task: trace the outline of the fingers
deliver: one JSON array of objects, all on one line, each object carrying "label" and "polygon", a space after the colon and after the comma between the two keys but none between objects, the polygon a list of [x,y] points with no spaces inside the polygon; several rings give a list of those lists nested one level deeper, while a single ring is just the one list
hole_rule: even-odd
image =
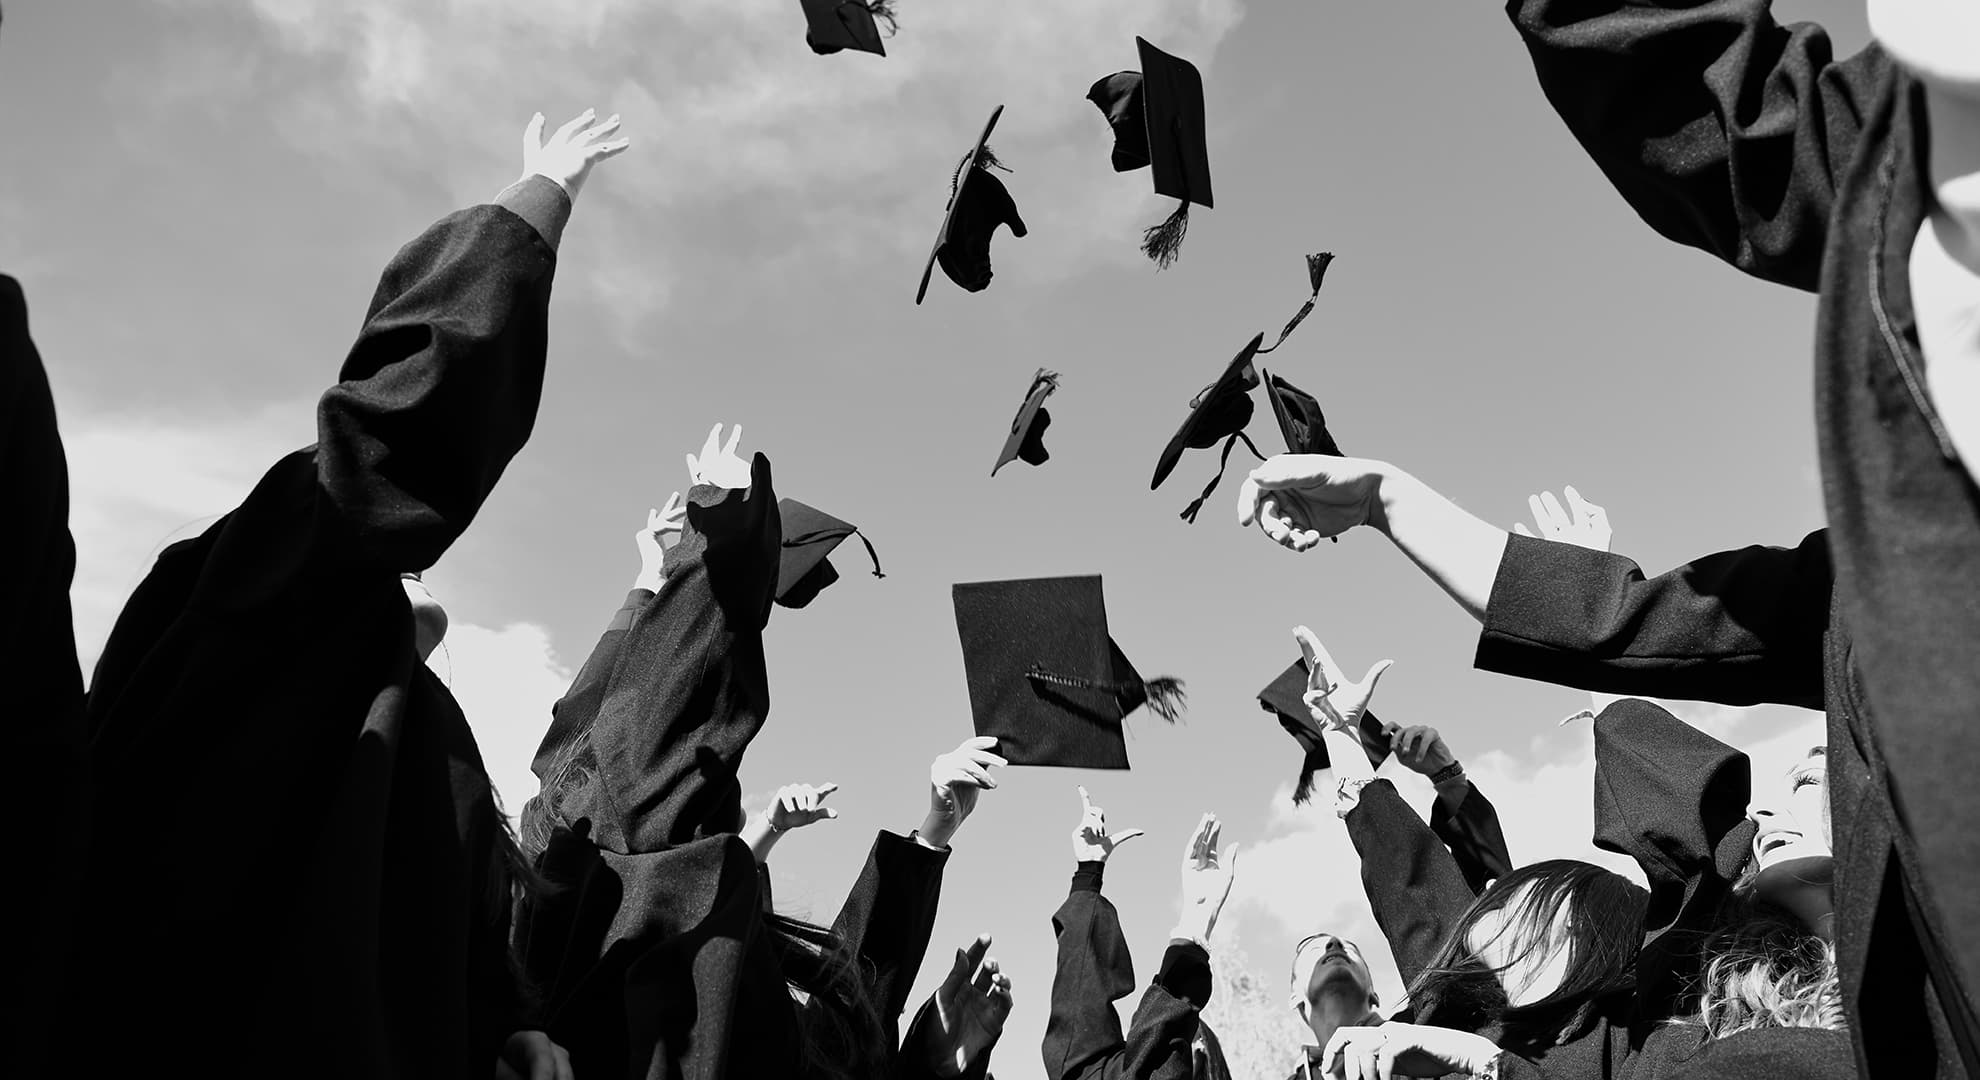
[{"label": "fingers", "polygon": [[568,142],[576,131],[591,121],[595,116],[595,108],[587,108],[577,116],[559,127],[552,137],[553,141],[561,143]]},{"label": "fingers", "polygon": [[589,143],[603,136],[610,135],[620,127],[620,115],[615,113],[602,123],[586,129],[578,135],[577,140],[582,143]]},{"label": "fingers", "polygon": [[526,155],[533,155],[542,148],[542,133],[545,122],[545,116],[540,112],[536,112],[526,126],[523,136],[523,148]]},{"label": "fingers", "polygon": [[1205,812],[1192,832],[1185,849],[1184,859],[1186,863],[1199,866],[1207,859],[1210,843],[1210,837],[1217,824],[1216,815],[1211,812]]},{"label": "fingers", "polygon": [[1550,491],[1543,491],[1540,496],[1541,501],[1548,516],[1548,523],[1552,529],[1559,530],[1567,528],[1571,523],[1570,517],[1554,494]]},{"label": "fingers", "polygon": [[1384,659],[1373,666],[1368,673],[1357,685],[1365,689],[1367,695],[1371,696],[1382,675],[1394,664],[1393,660]]},{"label": "fingers", "polygon": [[727,455],[734,456],[742,434],[742,426],[739,422],[732,429],[730,438],[723,452]]},{"label": "fingers", "polygon": [[562,1047],[553,1043],[552,1048],[556,1066],[555,1076],[556,1080],[575,1080],[575,1073],[570,1060],[569,1053]]},{"label": "fingers", "polygon": [[597,144],[587,149],[585,153],[585,162],[589,165],[615,157],[630,146],[630,138],[623,138],[612,142]]},{"label": "fingers", "polygon": [[685,455],[686,466],[692,482],[701,483],[701,473],[696,454],[690,454]]},{"label": "fingers", "polygon": [[1347,682],[1343,672],[1320,640],[1309,631],[1305,641],[1310,642],[1312,651],[1309,657],[1309,664],[1324,672],[1327,687],[1335,687]]},{"label": "fingers", "polygon": [[1144,834],[1144,830],[1138,829],[1132,829],[1123,832],[1112,837],[1113,844],[1117,847],[1127,841]]},{"label": "fingers", "polygon": [[1081,801],[1082,817],[1090,816],[1094,810],[1088,791],[1082,785],[1078,785],[1077,791]]},{"label": "fingers", "polygon": [[969,984],[972,989],[982,994],[987,994],[993,984],[998,971],[997,961],[993,958],[986,958],[974,971]]},{"label": "fingers", "polygon": [[710,433],[704,443],[699,456],[702,460],[710,460],[719,455],[721,450],[720,437],[722,424],[718,421],[712,428]]},{"label": "fingers", "polygon": [[1526,528],[1524,524],[1516,522],[1511,530],[1517,535],[1530,538],[1534,538],[1534,534]]},{"label": "fingers", "polygon": [[839,789],[839,785],[832,782],[828,782],[816,788],[816,800],[821,801]]},{"label": "fingers", "polygon": [[1294,627],[1293,634],[1301,649],[1308,673],[1307,691],[1324,694],[1330,691],[1333,684],[1329,677],[1329,672],[1323,667],[1318,658],[1324,649],[1314,633],[1305,626]]},{"label": "fingers", "polygon": [[1248,528],[1258,521],[1262,489],[1248,475],[1240,485],[1237,495],[1238,525]]},{"label": "fingers", "polygon": [[1537,527],[1543,531],[1547,531],[1549,527],[1549,521],[1544,504],[1538,494],[1533,494],[1528,496],[1529,511]]},{"label": "fingers", "polygon": [[1579,521],[1593,516],[1602,512],[1601,508],[1589,502],[1581,496],[1577,489],[1570,485],[1564,488],[1564,494],[1575,519]]}]

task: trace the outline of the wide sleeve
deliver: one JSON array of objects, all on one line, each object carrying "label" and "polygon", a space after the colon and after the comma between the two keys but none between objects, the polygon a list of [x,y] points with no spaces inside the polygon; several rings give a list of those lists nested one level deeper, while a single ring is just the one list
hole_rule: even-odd
[{"label": "wide sleeve", "polygon": [[1506,8],[1530,53],[1543,92],[1582,146],[1644,222],[1669,239],[1706,251],[1754,276],[1811,291],[1817,288],[1835,192],[1858,149],[1867,115],[1891,74],[1891,61],[1875,46],[1838,63],[1826,32],[1813,24],[1780,25],[1771,14],[1771,0],[1510,0]]},{"label": "wide sleeve", "polygon": [[1808,535],[1795,549],[1757,546],[1710,555],[1656,577],[1645,577],[1635,562],[1623,556],[1535,538],[1510,536],[1493,585],[1475,657],[1479,669],[1610,694],[1633,694],[1736,705],[1774,703],[1823,708],[1822,639],[1828,623],[1833,579],[1825,529]]},{"label": "wide sleeve", "polygon": [[943,873],[950,851],[930,849],[912,839],[882,830],[876,837],[868,856],[832,927],[860,958],[890,1046],[899,1045],[900,1017],[928,947],[938,909]]},{"label": "wide sleeve", "polygon": [[540,789],[522,808],[519,832],[526,852],[540,851],[555,827],[572,823],[563,812],[564,799],[577,793],[589,779],[595,759],[590,750],[590,733],[622,650],[623,642],[635,618],[655,596],[651,591],[635,587],[615,614],[563,697],[552,706],[549,726],[530,765]]},{"label": "wide sleeve", "polygon": [[1450,810],[1440,798],[1433,803],[1430,826],[1432,831],[1448,848],[1471,892],[1475,895],[1482,892],[1490,882],[1510,872],[1513,866],[1496,809],[1474,783],[1470,783],[1463,799],[1455,811]]},{"label": "wide sleeve", "polygon": [[1363,886],[1378,924],[1389,943],[1405,987],[1414,984],[1475,898],[1449,849],[1399,796],[1390,780],[1377,779],[1363,786],[1357,804],[1344,821],[1360,859]]},{"label": "wide sleeve", "polygon": [[762,638],[778,576],[780,523],[768,460],[758,453],[753,460],[751,487],[745,491],[697,485],[689,492],[682,540],[666,554],[665,583],[628,629],[621,656],[593,723],[591,743],[599,774],[589,812],[599,845],[618,852],[656,851],[703,836],[734,831],[741,814],[741,790],[736,775],[745,752],[767,716],[769,692]]},{"label": "wide sleeve", "polygon": [[1196,945],[1171,945],[1160,973],[1145,992],[1125,1034],[1112,1003],[1134,991],[1135,981],[1131,958],[1114,906],[1100,893],[1100,864],[1082,864],[1067,898],[1053,917],[1058,954],[1042,1051],[1048,1080],[1136,1080],[1188,1078],[1200,1008],[1207,1003],[1210,982],[1206,955]]}]

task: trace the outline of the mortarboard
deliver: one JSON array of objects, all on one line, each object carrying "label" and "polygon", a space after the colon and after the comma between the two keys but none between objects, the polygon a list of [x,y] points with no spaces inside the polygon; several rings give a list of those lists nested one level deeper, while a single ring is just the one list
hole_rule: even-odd
[{"label": "mortarboard", "polygon": [[1241,439],[1254,455],[1264,459],[1244,431],[1252,416],[1254,407],[1249,391],[1260,384],[1253,361],[1262,341],[1262,333],[1253,337],[1227,366],[1219,378],[1191,401],[1190,412],[1162,452],[1151,483],[1151,491],[1159,488],[1178,462],[1185,448],[1209,449],[1220,439],[1225,440],[1218,471],[1199,496],[1180,516],[1192,523],[1198,510],[1220,481],[1234,444]]},{"label": "mortarboard", "polygon": [[[1304,804],[1310,796],[1313,776],[1317,771],[1331,767],[1330,757],[1324,740],[1312,733],[1301,719],[1307,712],[1304,700],[1308,682],[1308,670],[1302,657],[1257,694],[1261,708],[1276,715],[1282,727],[1299,743],[1305,754],[1294,796],[1295,804]],[[1372,767],[1379,768],[1391,753],[1392,745],[1388,726],[1367,710],[1360,720],[1358,735]]]},{"label": "mortarboard", "polygon": [[1005,185],[990,170],[1004,167],[986,143],[1004,108],[1001,104],[994,109],[973,149],[959,162],[952,180],[950,197],[943,221],[917,290],[916,303],[922,302],[935,264],[939,261],[947,277],[969,292],[983,291],[992,279],[989,251],[991,239],[998,225],[1008,225],[1014,237],[1024,237],[1028,232]]},{"label": "mortarboard", "polygon": [[828,560],[829,555],[847,536],[858,535],[873,562],[875,578],[884,577],[872,545],[858,528],[797,501],[786,498],[779,501],[782,541],[776,603],[789,608],[803,608],[825,588],[838,580],[838,573]]},{"label": "mortarboard", "polygon": [[1121,722],[1144,703],[1163,720],[1175,721],[1184,698],[1182,681],[1167,676],[1145,681],[1108,634],[1101,576],[1085,576],[956,584],[953,599],[976,733],[998,739],[998,752],[1012,764],[1115,769],[1129,768]]},{"label": "mortarboard", "polygon": [[827,55],[848,49],[886,56],[878,23],[885,21],[890,35],[897,26],[892,0],[801,0],[807,23],[806,43],[816,54]]},{"label": "mortarboard", "polygon": [[1145,230],[1142,250],[1162,268],[1170,266],[1177,256],[1186,231],[1190,204],[1213,208],[1208,156],[1203,83],[1199,71],[1189,62],[1161,51],[1143,38],[1136,37],[1142,68],[1140,72],[1119,72],[1094,82],[1087,96],[1103,113],[1115,135],[1112,165],[1117,173],[1150,166],[1156,193],[1182,201],[1166,221]]},{"label": "mortarboard", "polygon": [[1059,375],[1041,367],[1034,376],[1025,400],[1012,423],[1010,433],[1000,453],[991,475],[1013,460],[1021,460],[1033,466],[1042,465],[1050,456],[1042,441],[1043,435],[1051,421],[1050,413],[1043,407],[1044,400],[1057,390]]},{"label": "mortarboard", "polygon": [[1294,386],[1279,376],[1264,371],[1263,376],[1267,396],[1272,405],[1288,453],[1311,453],[1344,456],[1325,425],[1325,419],[1317,399]]}]

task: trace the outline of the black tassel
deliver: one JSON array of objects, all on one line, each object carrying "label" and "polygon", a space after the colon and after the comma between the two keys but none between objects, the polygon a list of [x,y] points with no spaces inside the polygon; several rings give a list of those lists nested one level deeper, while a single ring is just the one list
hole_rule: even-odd
[{"label": "black tassel", "polygon": [[1236,442],[1242,440],[1250,451],[1262,462],[1268,459],[1256,447],[1244,432],[1238,431],[1227,438],[1221,454],[1218,471],[1204,488],[1198,498],[1189,504],[1180,516],[1187,523],[1193,524],[1202,506],[1207,499],[1217,488],[1227,467],[1228,458]]},{"label": "black tassel", "polygon": [[857,5],[865,8],[877,22],[886,23],[888,37],[898,32],[898,22],[893,0],[853,0]]},{"label": "black tassel", "polygon": [[1186,696],[1183,681],[1173,677],[1163,676],[1146,682],[1142,688],[1145,698],[1145,704],[1151,713],[1172,724],[1179,719]]},{"label": "black tassel", "polygon": [[977,168],[996,168],[1006,172],[1014,172],[1009,167],[1004,165],[987,143],[982,146],[980,154],[974,152],[965,154],[952,173],[950,198],[953,202],[963,171],[970,167],[973,159]]},{"label": "black tassel", "polygon": [[1189,203],[1184,200],[1171,215],[1160,224],[1145,229],[1141,250],[1158,265],[1158,269],[1167,269],[1177,258],[1186,233],[1188,223]]},{"label": "black tassel", "polygon": [[999,159],[990,145],[985,143],[978,158],[977,167],[986,169],[993,168],[999,169],[1008,173],[1013,171]]},{"label": "black tassel", "polygon": [[1292,797],[1296,806],[1304,806],[1311,798],[1314,776],[1320,767],[1316,761],[1318,754],[1308,754],[1304,764]]},{"label": "black tassel", "polygon": [[882,578],[886,576],[882,571],[874,548],[869,539],[856,530],[854,535],[858,536],[865,548],[873,565],[873,577]]}]

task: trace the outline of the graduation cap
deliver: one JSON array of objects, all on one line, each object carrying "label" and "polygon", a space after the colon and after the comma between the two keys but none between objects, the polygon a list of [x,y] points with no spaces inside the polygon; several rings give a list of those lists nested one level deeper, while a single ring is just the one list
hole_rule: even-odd
[{"label": "graduation cap", "polygon": [[1094,82],[1087,96],[1104,114],[1116,138],[1111,162],[1118,173],[1150,166],[1156,193],[1182,201],[1166,221],[1145,230],[1142,251],[1164,269],[1176,259],[1186,231],[1190,204],[1213,208],[1207,146],[1202,76],[1192,64],[1158,49],[1143,38],[1135,38],[1143,70],[1118,72]]},{"label": "graduation cap", "polygon": [[[1332,766],[1325,740],[1312,733],[1304,719],[1309,713],[1303,701],[1308,685],[1308,670],[1303,656],[1257,694],[1261,708],[1276,715],[1282,727],[1298,742],[1305,754],[1294,797],[1295,804],[1303,804],[1310,798],[1313,776],[1318,771]],[[1372,767],[1379,768],[1390,754],[1392,745],[1388,726],[1374,716],[1373,711],[1365,711],[1360,719],[1358,736]]]},{"label": "graduation cap", "polygon": [[1151,491],[1159,488],[1177,464],[1184,449],[1207,449],[1215,446],[1219,438],[1225,440],[1218,471],[1196,500],[1181,513],[1183,520],[1193,522],[1202,504],[1215,489],[1222,476],[1234,444],[1240,440],[1262,461],[1264,457],[1243,431],[1252,417],[1254,405],[1249,393],[1260,381],[1253,362],[1262,342],[1262,332],[1252,338],[1237,354],[1217,380],[1192,399],[1189,413],[1160,456],[1151,484]]},{"label": "graduation cap", "polygon": [[872,545],[858,528],[805,504],[786,498],[779,501],[782,535],[782,544],[776,598],[776,603],[789,608],[804,608],[825,588],[838,580],[839,575],[827,558],[847,536],[858,535],[873,563],[873,576],[884,577]]},{"label": "graduation cap", "polygon": [[889,36],[898,28],[892,0],[801,0],[807,23],[806,43],[815,54],[827,55],[848,49],[886,56],[878,23],[886,22]]},{"label": "graduation cap", "polygon": [[1108,634],[1101,576],[1087,576],[955,584],[953,598],[976,733],[998,738],[998,752],[1012,764],[1115,769],[1129,768],[1121,723],[1127,715],[1144,704],[1161,719],[1175,721],[1184,698],[1182,681],[1169,677],[1144,680]]},{"label": "graduation cap", "polygon": [[1325,424],[1325,419],[1317,399],[1294,386],[1286,380],[1269,372],[1263,372],[1267,398],[1272,405],[1279,428],[1289,453],[1313,453],[1344,456]]},{"label": "graduation cap", "polygon": [[999,225],[1008,225],[1014,237],[1027,236],[1027,230],[1007,189],[991,170],[1000,168],[1009,172],[986,143],[1004,108],[1001,104],[994,109],[973,149],[960,161],[953,177],[948,207],[917,290],[916,303],[922,303],[935,263],[940,263],[947,277],[970,293],[985,289],[992,277],[989,253],[990,239]]},{"label": "graduation cap", "polygon": [[991,476],[1014,459],[1035,466],[1042,465],[1050,456],[1042,441],[1043,435],[1051,421],[1050,413],[1043,407],[1043,401],[1057,389],[1059,375],[1041,367],[1034,376],[1025,400],[1012,423],[1010,433],[993,468]]}]

